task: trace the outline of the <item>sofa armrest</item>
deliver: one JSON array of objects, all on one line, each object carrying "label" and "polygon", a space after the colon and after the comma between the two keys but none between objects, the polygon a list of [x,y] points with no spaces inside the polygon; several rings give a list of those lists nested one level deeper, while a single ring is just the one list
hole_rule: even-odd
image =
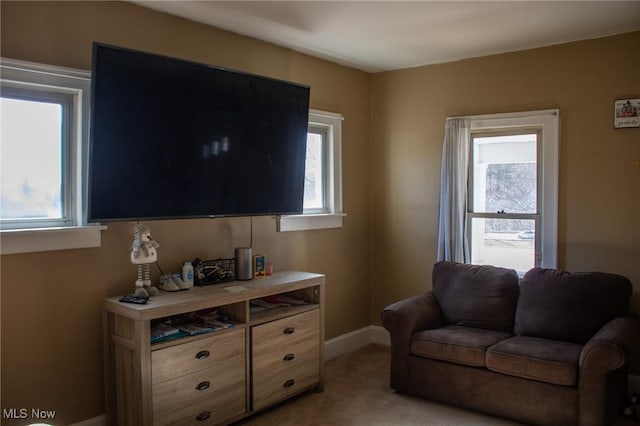
[{"label": "sofa armrest", "polygon": [[584,347],[581,353],[579,362],[581,374],[587,374],[591,373],[604,374],[617,369],[627,364],[634,344],[638,344],[640,340],[640,322],[635,317],[627,316],[613,319],[602,327],[587,343]]},{"label": "sofa armrest", "polygon": [[[613,319],[602,327],[587,343],[582,350],[579,361],[579,397],[580,425],[596,425],[607,424],[609,419],[615,415],[624,396],[611,391],[615,389],[626,389],[627,369],[633,346],[640,342],[640,321],[636,318],[628,316]],[[613,383],[617,381],[617,387]]]},{"label": "sofa armrest", "polygon": [[392,346],[394,341],[408,347],[412,336],[415,332],[420,330],[439,327],[441,324],[441,312],[432,290],[423,294],[399,301],[384,308],[381,313],[381,321],[383,326],[389,331],[392,341]]},{"label": "sofa armrest", "polygon": [[406,391],[406,387],[409,382],[408,378],[411,373],[407,362],[410,353],[411,339],[414,333],[420,330],[439,327],[441,323],[441,310],[432,291],[403,300],[388,306],[381,311],[381,323],[390,332],[391,340],[390,387],[399,391]]}]

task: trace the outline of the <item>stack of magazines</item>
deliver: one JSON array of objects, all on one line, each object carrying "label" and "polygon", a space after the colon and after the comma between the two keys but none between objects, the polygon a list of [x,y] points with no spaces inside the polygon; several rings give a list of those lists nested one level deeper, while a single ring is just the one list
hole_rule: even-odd
[{"label": "stack of magazines", "polygon": [[161,323],[151,327],[151,343],[156,343],[180,337],[186,336],[189,334],[182,331],[178,328],[168,323]]},{"label": "stack of magazines", "polygon": [[219,314],[215,311],[199,311],[194,314],[195,321],[199,323],[205,325],[209,327],[214,331],[225,329],[233,327],[233,323],[229,322],[228,317]]},{"label": "stack of magazines", "polygon": [[170,317],[152,325],[151,332],[151,343],[156,343],[181,337],[198,335],[208,333],[233,327],[233,323],[230,322],[227,316],[218,314],[215,309],[209,309],[188,314]]},{"label": "stack of magazines", "polygon": [[304,300],[296,299],[286,295],[279,294],[251,300],[250,303],[250,312],[257,312],[269,309],[280,307],[298,306],[308,304]]}]

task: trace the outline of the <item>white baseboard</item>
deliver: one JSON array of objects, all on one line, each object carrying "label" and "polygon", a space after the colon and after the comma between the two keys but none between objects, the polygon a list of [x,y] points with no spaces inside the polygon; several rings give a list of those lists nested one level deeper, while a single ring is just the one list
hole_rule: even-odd
[{"label": "white baseboard", "polygon": [[388,331],[384,327],[380,326],[375,326],[370,326],[371,332],[371,343],[374,343],[386,346],[390,346],[390,335]]},{"label": "white baseboard", "polygon": [[390,338],[388,332],[382,327],[372,325],[361,329],[350,332],[329,340],[325,341],[325,360],[331,359],[343,354],[354,351],[371,343],[376,343],[386,345],[390,345]]}]

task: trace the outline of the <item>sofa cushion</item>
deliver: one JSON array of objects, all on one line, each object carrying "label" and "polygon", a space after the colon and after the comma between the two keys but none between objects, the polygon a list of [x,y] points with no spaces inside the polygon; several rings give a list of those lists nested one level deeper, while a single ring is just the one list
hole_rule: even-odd
[{"label": "sofa cushion", "polygon": [[445,326],[445,327],[421,331],[413,335],[411,342],[411,353],[414,355],[478,367],[485,367],[485,353],[487,348],[504,339],[511,337],[510,333],[458,326]]},{"label": "sofa cushion", "polygon": [[485,265],[476,265],[448,262],[435,263],[433,270],[433,290],[442,311],[444,324],[475,327],[512,333],[515,313],[519,290],[518,276],[514,270]]},{"label": "sofa cushion", "polygon": [[515,334],[584,344],[605,324],[616,317],[627,314],[629,299],[632,293],[632,285],[628,279],[619,275],[598,272],[582,273],[572,273],[551,269],[533,268],[524,275],[515,317]]},{"label": "sofa cushion", "polygon": [[560,385],[573,386],[577,384],[578,368],[579,357],[583,346],[578,344],[531,337],[516,336],[499,342],[487,349],[486,358],[486,367],[493,371],[514,376]]}]

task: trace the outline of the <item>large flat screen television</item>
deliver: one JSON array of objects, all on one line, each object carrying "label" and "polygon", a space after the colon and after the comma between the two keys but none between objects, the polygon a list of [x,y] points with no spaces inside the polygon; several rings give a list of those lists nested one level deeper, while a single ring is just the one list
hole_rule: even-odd
[{"label": "large flat screen television", "polygon": [[89,149],[87,214],[89,222],[260,215],[294,214],[302,212],[310,87],[303,85],[99,43],[93,43],[90,144]]}]

